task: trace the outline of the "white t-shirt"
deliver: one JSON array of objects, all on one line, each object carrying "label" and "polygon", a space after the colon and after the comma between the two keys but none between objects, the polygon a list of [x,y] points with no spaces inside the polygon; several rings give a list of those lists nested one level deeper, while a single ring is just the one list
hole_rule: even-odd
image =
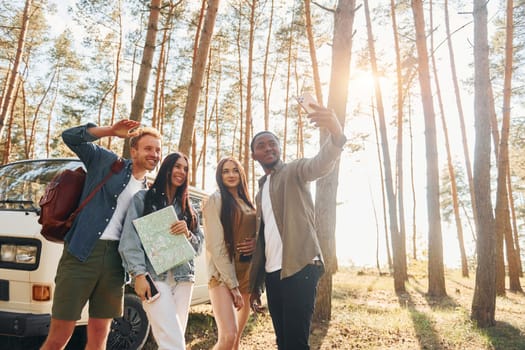
[{"label": "white t-shirt", "polygon": [[135,193],[144,188],[144,179],[138,180],[131,176],[130,180],[125,188],[117,198],[117,204],[114,212],[109,222],[104,231],[100,237],[100,239],[105,240],[119,240],[121,235],[122,227],[123,222],[128,208],[130,204],[131,200]]},{"label": "white t-shirt", "polygon": [[282,268],[282,250],[283,252],[282,242],[276,222],[270,198],[269,188],[270,186],[270,175],[268,175],[264,185],[263,185],[261,201],[264,224],[265,250],[266,261],[265,266],[265,271],[268,273],[274,272]]}]

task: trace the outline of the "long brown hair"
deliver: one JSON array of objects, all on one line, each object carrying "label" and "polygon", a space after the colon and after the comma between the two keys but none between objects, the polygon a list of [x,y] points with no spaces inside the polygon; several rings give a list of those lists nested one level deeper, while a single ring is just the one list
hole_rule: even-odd
[{"label": "long brown hair", "polygon": [[[174,167],[179,158],[184,158],[189,165],[188,159],[185,155],[179,152],[175,152],[168,155],[163,161],[160,167],[154,182],[146,194],[144,211],[143,215],[145,215],[168,206],[172,204],[167,196],[168,186],[171,186],[171,176]],[[184,183],[176,189],[175,198],[181,203],[182,213],[178,220],[185,220],[190,230],[195,231],[197,224],[196,214],[194,211],[190,202],[189,193],[189,176],[186,176],[186,179]]]},{"label": "long brown hair", "polygon": [[234,228],[239,224],[240,214],[240,209],[235,199],[223,182],[222,175],[224,164],[229,161],[233,162],[239,171],[240,179],[239,185],[237,187],[237,192],[239,196],[247,205],[253,209],[255,209],[248,192],[247,187],[247,182],[244,169],[238,160],[232,157],[225,157],[220,160],[217,166],[216,173],[216,179],[221,195],[222,203],[220,215],[220,218],[224,233],[224,237],[229,257],[233,262],[234,256]]}]

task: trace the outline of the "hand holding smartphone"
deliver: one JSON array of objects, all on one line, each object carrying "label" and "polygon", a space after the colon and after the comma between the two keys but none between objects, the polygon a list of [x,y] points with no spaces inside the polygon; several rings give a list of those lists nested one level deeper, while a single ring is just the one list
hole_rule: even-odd
[{"label": "hand holding smartphone", "polygon": [[305,93],[300,96],[296,97],[297,101],[306,112],[307,113],[311,113],[316,112],[314,108],[309,105],[312,104],[318,105],[318,104],[314,97],[309,93]]},{"label": "hand holding smartphone", "polygon": [[146,302],[150,303],[154,301],[159,298],[160,294],[160,293],[157,287],[150,274],[146,272],[145,277],[147,282],[148,282],[150,289],[151,297],[147,299],[146,298]]}]

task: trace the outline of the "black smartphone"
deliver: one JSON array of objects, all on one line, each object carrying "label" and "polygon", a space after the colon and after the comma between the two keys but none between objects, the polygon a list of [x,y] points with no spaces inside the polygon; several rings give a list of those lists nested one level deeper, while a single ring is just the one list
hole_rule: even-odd
[{"label": "black smartphone", "polygon": [[250,255],[240,254],[239,257],[239,261],[242,262],[247,262],[251,261],[252,257],[252,255]]},{"label": "black smartphone", "polygon": [[146,272],[145,277],[150,287],[151,295],[151,296],[148,300],[147,298],[147,302],[152,302],[157,299],[160,295],[160,293],[155,283],[149,273],[147,273]]}]

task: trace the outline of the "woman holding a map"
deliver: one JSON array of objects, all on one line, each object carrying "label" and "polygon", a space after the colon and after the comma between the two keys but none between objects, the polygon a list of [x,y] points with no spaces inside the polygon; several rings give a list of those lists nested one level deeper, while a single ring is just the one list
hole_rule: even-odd
[{"label": "woman holding a map", "polygon": [[218,331],[218,340],[213,349],[239,349],[240,338],[250,313],[249,274],[251,256],[255,249],[255,208],[249,197],[245,172],[241,165],[235,158],[228,157],[221,160],[218,164],[216,172],[216,179],[219,189],[210,196],[203,209],[206,238],[206,252],[209,280],[209,293]]},{"label": "woman holding a map", "polygon": [[[160,349],[185,349],[185,334],[195,275],[193,256],[200,253],[204,237],[201,231],[196,212],[191,205],[189,196],[188,159],[183,153],[176,152],[168,155],[162,163],[151,189],[140,191],[135,195],[127,212],[119,247],[125,269],[134,279],[135,292],[143,301],[143,307],[149,319],[155,339]],[[145,277],[151,277],[159,293],[158,297],[153,298],[152,288]],[[188,241],[192,248],[191,254],[181,261],[170,260],[186,254]],[[161,247],[170,246],[169,254],[163,253]],[[155,245],[158,249],[147,249]]]}]

